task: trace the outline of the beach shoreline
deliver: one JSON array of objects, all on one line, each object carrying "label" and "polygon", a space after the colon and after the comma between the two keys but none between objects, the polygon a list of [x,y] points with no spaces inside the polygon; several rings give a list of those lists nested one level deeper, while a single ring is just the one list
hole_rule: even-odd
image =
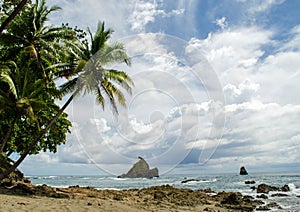
[{"label": "beach shoreline", "polygon": [[57,188],[44,185],[39,186],[23,183],[18,183],[9,187],[2,187],[0,190],[0,198],[1,200],[0,211],[100,211],[190,211],[251,211],[261,204],[261,202],[246,196],[241,195],[239,192],[223,192],[215,193],[212,191],[194,191],[190,189],[176,188],[169,185],[155,186],[142,189],[114,190],[100,190],[89,187],[72,186],[68,188]]}]

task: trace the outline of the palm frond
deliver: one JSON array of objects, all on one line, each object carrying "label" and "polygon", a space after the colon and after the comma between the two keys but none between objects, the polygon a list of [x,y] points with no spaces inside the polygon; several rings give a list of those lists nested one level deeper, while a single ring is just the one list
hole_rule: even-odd
[{"label": "palm frond", "polygon": [[134,86],[134,82],[132,80],[125,72],[112,69],[110,69],[105,71],[105,76],[106,78],[115,82],[128,92],[130,94],[132,94],[132,87],[130,86]]},{"label": "palm frond", "polygon": [[4,68],[6,67],[1,67],[0,80],[1,81],[5,83],[7,83],[7,84],[9,88],[9,92],[11,92],[15,97],[16,99],[18,96],[17,91],[15,85],[15,84],[12,78],[11,77],[9,72],[10,72],[8,67]]},{"label": "palm frond", "polygon": [[73,79],[68,81],[62,85],[60,87],[60,91],[62,95],[64,95],[75,91],[76,90],[76,86],[78,86],[78,80],[79,78],[77,77]]}]

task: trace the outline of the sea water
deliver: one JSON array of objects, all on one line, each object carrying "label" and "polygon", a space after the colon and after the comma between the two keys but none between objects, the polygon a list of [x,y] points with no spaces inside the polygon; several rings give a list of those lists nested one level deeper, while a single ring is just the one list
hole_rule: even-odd
[{"label": "sea water", "polygon": [[[77,185],[87,187],[85,186],[93,187],[97,189],[113,189],[117,190],[137,188],[146,188],[152,186],[163,185],[168,184],[178,188],[187,188],[195,190],[211,188],[215,192],[225,191],[240,192],[245,195],[250,195],[254,197],[257,195],[256,191],[251,189],[252,186],[257,186],[262,183],[274,186],[281,187],[286,184],[288,185],[291,190],[290,192],[285,192],[289,197],[271,197],[271,195],[279,192],[270,192],[267,200],[262,200],[267,203],[270,202],[276,202],[284,209],[278,211],[300,211],[300,173],[296,174],[280,173],[259,173],[243,176],[236,174],[220,174],[198,175],[186,175],[178,174],[168,175],[168,174],[158,177],[160,178],[146,179],[142,178],[138,179],[118,178],[114,176],[29,176],[29,177],[33,184],[45,184],[56,187],[68,187]],[[255,184],[244,184],[247,180],[255,181]],[[196,180],[185,183],[181,182],[186,179],[194,179]]]}]

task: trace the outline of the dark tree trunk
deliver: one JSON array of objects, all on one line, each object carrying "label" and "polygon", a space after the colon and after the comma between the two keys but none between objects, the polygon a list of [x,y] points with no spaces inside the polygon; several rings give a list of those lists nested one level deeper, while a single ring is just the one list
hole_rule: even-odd
[{"label": "dark tree trunk", "polygon": [[7,26],[16,16],[21,10],[24,7],[28,0],[22,0],[17,6],[10,16],[4,21],[0,27],[0,35],[3,31]]},{"label": "dark tree trunk", "polygon": [[0,149],[0,153],[4,151],[5,146],[11,135],[13,131],[14,126],[17,120],[17,117],[16,114],[11,125],[9,129],[1,143]]},{"label": "dark tree trunk", "polygon": [[47,132],[50,128],[64,111],[74,98],[74,97],[78,91],[77,91],[73,94],[72,94],[64,105],[59,111],[56,115],[56,116],[52,118],[52,119],[48,124],[45,129],[41,132],[27,148],[16,162],[4,172],[0,175],[0,181],[8,176],[9,176],[10,173],[17,169],[17,168],[23,161],[38,142]]}]

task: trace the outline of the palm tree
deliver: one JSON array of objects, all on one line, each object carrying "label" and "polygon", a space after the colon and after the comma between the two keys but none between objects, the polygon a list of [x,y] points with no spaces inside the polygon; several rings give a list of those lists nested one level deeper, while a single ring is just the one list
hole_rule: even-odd
[{"label": "palm tree", "polygon": [[0,66],[0,82],[1,86],[0,91],[0,107],[1,111],[7,111],[13,115],[12,121],[6,134],[4,138],[0,144],[0,153],[4,151],[5,146],[11,135],[15,124],[18,118],[24,115],[30,119],[31,121],[35,122],[39,130],[39,124],[35,116],[35,112],[42,109],[46,107],[46,104],[42,100],[41,96],[44,89],[43,84],[43,80],[37,80],[32,83],[32,79],[29,79],[29,74],[30,70],[25,67],[20,70],[15,62],[10,61],[8,65],[4,65]]},{"label": "palm tree", "polygon": [[76,95],[90,93],[97,94],[96,99],[104,109],[105,98],[106,96],[109,100],[114,112],[118,113],[116,99],[123,106],[125,106],[125,98],[121,89],[123,89],[131,94],[131,87],[133,83],[129,76],[125,72],[113,69],[106,69],[105,66],[107,66],[124,62],[128,65],[130,65],[130,59],[126,53],[123,44],[117,42],[110,44],[106,44],[113,31],[111,29],[105,30],[104,26],[104,22],[99,22],[95,35],[94,36],[88,28],[91,41],[91,46],[88,45],[87,41],[84,41],[81,46],[75,54],[77,59],[77,65],[73,72],[73,78],[60,87],[63,94],[72,93],[69,98],[56,115],[41,132],[28,147],[17,161],[0,176],[1,179],[8,175],[19,166],[29,153],[31,150],[43,136],[73,100]]},{"label": "palm tree", "polygon": [[18,14],[25,5],[26,4],[28,0],[22,0],[17,6],[14,10],[1,25],[0,28],[0,35],[3,31],[7,26]]},{"label": "palm tree", "polygon": [[46,0],[38,0],[30,7],[25,7],[22,11],[22,15],[15,17],[6,31],[1,34],[1,41],[4,47],[3,51],[6,51],[6,57],[2,58],[5,60],[9,60],[17,55],[21,53],[26,54],[27,58],[25,62],[33,58],[35,62],[37,72],[36,75],[37,78],[44,78],[45,82],[48,87],[52,82],[52,86],[55,88],[53,80],[55,76],[56,69],[48,67],[62,62],[62,60],[69,51],[69,46],[73,46],[77,39],[76,32],[69,27],[64,26],[58,27],[47,24],[49,14],[50,14],[60,9],[60,7],[54,6],[49,9],[46,5]]}]

